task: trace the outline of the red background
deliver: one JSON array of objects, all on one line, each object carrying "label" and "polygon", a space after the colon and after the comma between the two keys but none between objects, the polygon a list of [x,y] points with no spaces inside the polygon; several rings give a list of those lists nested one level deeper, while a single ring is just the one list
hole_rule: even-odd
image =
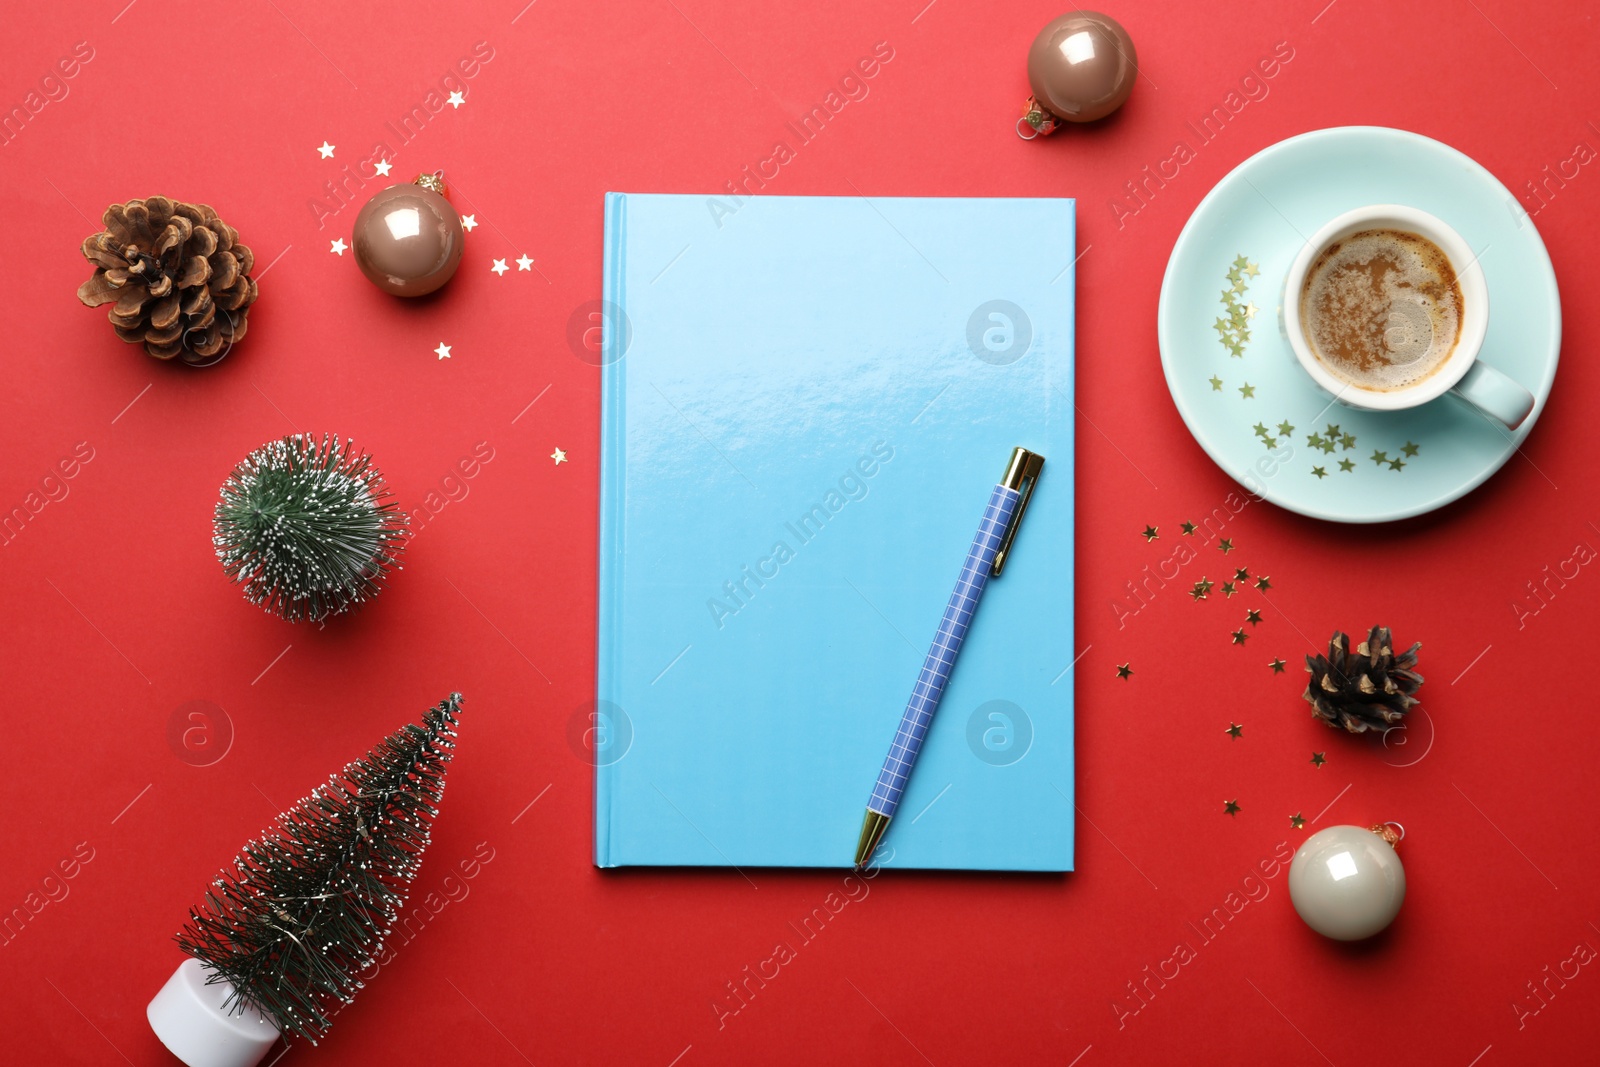
[{"label": "red background", "polygon": [[[0,910],[21,907],[82,841],[94,858],[0,948],[0,1014],[8,1062],[171,1063],[144,1021],[144,1006],[182,957],[169,938],[236,848],[333,770],[455,688],[467,694],[458,756],[418,896],[486,842],[494,857],[371,984],[321,1047],[294,1046],[285,1062],[716,1063],[872,1059],[886,1063],[1557,1063],[1588,1059],[1600,1030],[1600,976],[1587,967],[1535,1000],[1525,984],[1600,946],[1592,666],[1600,576],[1584,568],[1534,602],[1525,587],[1600,539],[1593,405],[1598,166],[1591,162],[1534,209],[1566,296],[1565,350],[1553,397],[1521,455],[1471,497],[1428,518],[1381,528],[1342,528],[1252,503],[1218,531],[1239,546],[1225,561],[1212,540],[1182,577],[1120,623],[1111,602],[1235,489],[1187,435],[1159,373],[1154,316],[1166,256],[1191,209],[1231,167],[1269,143],[1316,127],[1378,123],[1423,132],[1471,154],[1515,191],[1599,140],[1591,5],[1349,0],[1217,5],[1118,3],[1146,75],[1119,117],[1031,144],[1014,136],[1028,43],[1056,6],[905,2],[760,5],[684,0],[393,5],[270,0],[237,5],[11,4],[0,105],[19,105],[81,40],[94,53],[0,150],[6,217],[6,390],[0,404],[0,509],[21,506],[80,441],[94,456],[0,551],[8,773],[0,783]],[[787,193],[1079,197],[1079,633],[1078,664],[1079,872],[1062,878],[885,873],[741,1007],[723,984],[758,964],[842,881],[842,873],[598,872],[590,866],[591,768],[567,746],[568,718],[592,695],[598,372],[568,348],[568,316],[599,294],[604,190],[719,192],[882,40],[895,57],[767,189]],[[211,507],[226,471],[253,446],[295,429],[348,434],[374,453],[406,509],[421,509],[480,441],[494,456],[420,532],[389,592],[357,616],[296,628],[249,606],[223,578],[209,544]],[[107,203],[157,193],[213,204],[255,250],[261,295],[239,350],[210,371],[160,365],[124,344],[73,293],[90,271],[77,250]],[[438,300],[404,305],[377,292],[331,247],[381,180],[364,163],[381,140],[393,150],[395,181],[442,166],[477,222],[458,276]],[[1246,884],[1251,868],[1324,824],[1401,820],[1411,894],[1388,935],[1353,949],[1319,939],[1291,911],[1284,874]],[[1328,732],[1306,717],[1301,657],[1330,632],[1377,623],[1424,643],[1425,709],[1404,748]],[[1294,57],[1180,176],[1120,226],[1107,203],[1281,43]],[[177,708],[210,700],[234,733],[225,756],[207,767],[168,732]],[[1271,577],[1271,590],[1195,604],[1178,585],[1240,566]],[[386,128],[453,73],[467,94],[404,144]],[[1183,940],[1195,956],[1140,1002],[1128,990]],[[1247,888],[1257,895],[1209,942],[1187,927]],[[366,177],[339,204],[324,189],[346,166]],[[1248,606],[1265,614],[1243,650],[1229,643]],[[459,77],[478,41],[493,57]]]}]

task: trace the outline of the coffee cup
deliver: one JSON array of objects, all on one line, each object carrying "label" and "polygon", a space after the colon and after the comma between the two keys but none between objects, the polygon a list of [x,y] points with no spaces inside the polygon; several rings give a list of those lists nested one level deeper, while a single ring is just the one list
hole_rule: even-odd
[{"label": "coffee cup", "polygon": [[[1523,385],[1479,359],[1487,331],[1489,308],[1488,290],[1478,257],[1454,228],[1427,212],[1401,205],[1383,204],[1358,208],[1333,218],[1306,242],[1288,270],[1283,300],[1283,325],[1298,363],[1321,389],[1346,406],[1373,411],[1397,411],[1420,406],[1450,391],[1511,429],[1518,427],[1532,411],[1535,399]],[[1378,271],[1370,269],[1373,258],[1391,255]],[[1308,301],[1308,280],[1314,291]]]}]

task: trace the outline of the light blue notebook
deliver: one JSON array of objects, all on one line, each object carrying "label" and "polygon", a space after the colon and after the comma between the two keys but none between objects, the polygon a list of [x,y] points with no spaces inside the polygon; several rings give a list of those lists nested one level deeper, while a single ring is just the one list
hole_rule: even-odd
[{"label": "light blue notebook", "polygon": [[884,867],[1068,871],[1073,867],[1074,202],[1066,199],[733,198],[610,193],[606,199],[598,647],[595,864],[849,867],[869,795],[985,505],[1016,445],[1044,454],[1047,460],[1002,576],[990,582],[879,858]]}]

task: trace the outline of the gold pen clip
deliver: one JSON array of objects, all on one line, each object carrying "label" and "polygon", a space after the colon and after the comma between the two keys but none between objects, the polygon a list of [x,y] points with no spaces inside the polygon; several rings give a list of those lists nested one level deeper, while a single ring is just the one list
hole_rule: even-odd
[{"label": "gold pen clip", "polygon": [[995,556],[991,571],[991,577],[1000,574],[1044,463],[1044,457],[1017,446],[1014,450],[1001,484],[1018,492],[1019,498]]}]

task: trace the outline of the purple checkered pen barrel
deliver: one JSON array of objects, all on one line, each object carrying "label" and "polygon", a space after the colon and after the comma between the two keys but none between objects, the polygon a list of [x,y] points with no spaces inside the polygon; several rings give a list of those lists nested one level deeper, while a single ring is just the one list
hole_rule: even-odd
[{"label": "purple checkered pen barrel", "polygon": [[855,857],[857,868],[865,864],[883,837],[896,810],[988,579],[1001,573],[1018,526],[1044,461],[1040,455],[1016,448],[1001,483],[994,486],[934,638],[918,676],[870,798]]}]

